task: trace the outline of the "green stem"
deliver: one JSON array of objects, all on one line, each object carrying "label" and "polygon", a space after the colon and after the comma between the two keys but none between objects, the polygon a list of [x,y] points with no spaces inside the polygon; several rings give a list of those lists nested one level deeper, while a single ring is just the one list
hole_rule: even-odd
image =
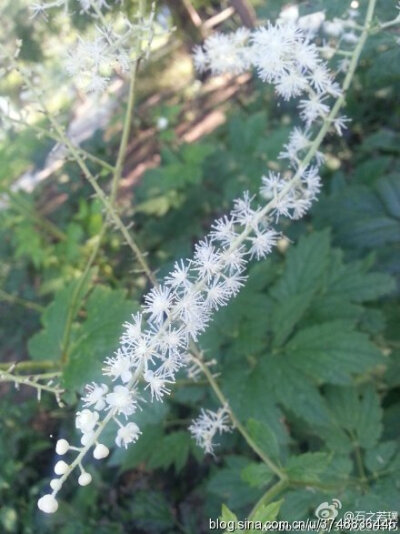
[{"label": "green stem", "polygon": [[73,293],[69,307],[62,341],[61,342],[61,360],[62,364],[67,363],[69,355],[69,347],[72,328],[72,325],[78,311],[78,301],[83,287],[85,283],[91,268],[94,263],[100,248],[101,242],[106,230],[105,224],[101,229],[100,233],[97,237],[97,241],[87,262],[85,268]]},{"label": "green stem", "polygon": [[349,432],[352,441],[356,463],[359,474],[360,480],[363,485],[368,485],[367,476],[364,467],[363,461],[359,444],[356,436],[353,432]]},{"label": "green stem", "polygon": [[[32,129],[37,132],[37,133],[55,141],[58,143],[64,142],[55,134],[53,132],[35,124],[28,123],[18,119],[11,117],[7,117],[7,119],[14,123],[19,124]],[[88,159],[92,161],[105,169],[110,172],[114,172],[115,169],[113,165],[110,164],[104,160],[92,154],[81,147],[76,147],[83,158]]]},{"label": "green stem", "polygon": [[0,287],[0,300],[2,300],[13,303],[18,304],[25,307],[25,308],[33,310],[38,312],[41,313],[46,309],[42,306],[32,301],[27,300],[14,295],[8,293],[2,289]]},{"label": "green stem", "polygon": [[249,520],[253,520],[256,513],[261,506],[264,506],[274,499],[278,495],[288,487],[289,483],[287,479],[282,479],[277,482],[264,493],[254,506],[250,513],[248,517]]},{"label": "green stem", "polygon": [[43,112],[46,116],[55,130],[61,141],[67,148],[74,159],[81,169],[85,177],[92,186],[105,208],[114,223],[121,232],[128,244],[134,253],[143,271],[151,282],[154,283],[154,277],[145,260],[143,254],[131,236],[128,230],[116,212],[112,204],[109,200],[106,195],[98,184],[95,178],[80,155],[79,150],[70,140],[66,135],[57,121],[48,110],[41,94],[30,80],[29,76],[20,69],[14,58],[10,57],[10,61],[21,75],[29,89],[36,95],[37,100],[41,107]]},{"label": "green stem", "polygon": [[393,19],[384,23],[382,23],[377,26],[370,29],[370,34],[373,35],[380,32],[381,30],[385,30],[400,24],[400,15]]},{"label": "green stem", "polygon": [[136,77],[138,65],[138,61],[135,61],[131,71],[127,106],[123,128],[114,174],[113,182],[112,184],[110,200],[114,201],[117,193],[117,189],[119,181],[122,175],[123,165],[128,144],[131,127],[133,108],[134,108],[135,94]]},{"label": "green stem", "polygon": [[51,369],[60,370],[60,365],[58,361],[43,360],[39,361],[33,360],[24,360],[16,363],[12,362],[8,362],[0,363],[0,371],[2,370],[9,371],[12,366],[14,371],[44,370],[53,370]]}]

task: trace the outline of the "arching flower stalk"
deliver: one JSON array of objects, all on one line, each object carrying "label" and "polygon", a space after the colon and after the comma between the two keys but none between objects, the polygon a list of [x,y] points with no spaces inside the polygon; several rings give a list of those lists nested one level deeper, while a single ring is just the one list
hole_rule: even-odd
[{"label": "arching flower stalk", "polygon": [[[251,59],[263,79],[274,84],[282,98],[301,97],[304,93],[319,101],[312,124],[321,126],[314,136],[312,131],[299,132],[294,131],[282,155],[290,160],[291,170],[284,174],[269,173],[263,177],[259,195],[268,201],[264,206],[258,205],[248,192],[234,202],[232,211],[224,217],[214,222],[208,235],[195,246],[193,258],[179,261],[163,283],[150,291],[145,297],[142,309],[123,325],[124,329],[117,352],[105,360],[103,371],[105,383],[88,385],[83,399],[84,409],[76,414],[76,426],[81,434],[81,445],[72,447],[64,440],[55,447],[61,455],[71,451],[77,454],[70,464],[64,461],[56,463],[55,473],[61,477],[51,480],[52,492],[39,499],[38,507],[45,512],[52,513],[58,509],[57,494],[68,477],[78,466],[81,472],[77,483],[84,485],[90,482],[90,475],[83,470],[82,461],[91,449],[95,459],[106,458],[110,451],[99,441],[104,428],[111,423],[115,425],[117,431],[115,441],[118,446],[126,446],[139,438],[141,431],[133,419],[139,407],[150,401],[162,401],[164,396],[168,395],[180,369],[190,364],[190,345],[206,328],[215,312],[238,293],[246,280],[245,267],[252,258],[262,259],[270,253],[280,235],[272,225],[282,216],[297,219],[307,212],[320,189],[318,167],[322,160],[318,150],[325,136],[337,122],[339,112],[344,102],[344,93],[350,85],[371,22],[375,1],[370,0],[364,29],[353,52],[348,71],[341,90],[315,48],[297,27],[271,26],[258,30],[250,37],[244,32],[231,38],[234,58],[245,39],[250,39]],[[209,432],[207,440],[202,439],[207,448],[212,450],[212,439],[216,431],[229,429],[226,417],[229,411],[212,415],[203,413],[201,421],[192,425],[192,430],[200,440],[200,428]],[[212,67],[218,56],[209,41],[201,51],[205,56],[204,67]],[[269,59],[262,56],[261,47],[272,47]],[[216,39],[216,46],[228,53],[226,41],[223,45]],[[330,107],[327,99],[335,99]],[[222,70],[220,65],[215,70]]]}]

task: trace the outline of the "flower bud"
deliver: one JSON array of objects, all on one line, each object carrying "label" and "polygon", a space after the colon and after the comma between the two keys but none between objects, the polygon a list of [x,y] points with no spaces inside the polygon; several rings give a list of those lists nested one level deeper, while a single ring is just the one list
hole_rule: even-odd
[{"label": "flower bud", "polygon": [[54,472],[58,475],[62,475],[66,473],[68,471],[69,467],[69,466],[66,462],[62,461],[58,461],[55,466],[54,468]]},{"label": "flower bud", "polygon": [[38,500],[38,508],[42,511],[49,514],[54,513],[57,511],[58,507],[58,503],[54,496],[50,494],[46,494]]},{"label": "flower bud", "polygon": [[91,483],[92,479],[92,477],[89,473],[85,472],[81,474],[78,479],[78,484],[82,486],[85,486]]},{"label": "flower bud", "polygon": [[60,481],[60,479],[55,479],[57,478],[50,480],[50,487],[55,491],[61,490],[60,489],[62,485]]},{"label": "flower bud", "polygon": [[59,455],[64,455],[69,449],[69,445],[68,441],[64,439],[61,439],[57,441],[56,446],[56,453]]},{"label": "flower bud", "polygon": [[93,452],[93,457],[96,459],[101,459],[106,458],[109,454],[109,448],[102,444],[97,444]]}]

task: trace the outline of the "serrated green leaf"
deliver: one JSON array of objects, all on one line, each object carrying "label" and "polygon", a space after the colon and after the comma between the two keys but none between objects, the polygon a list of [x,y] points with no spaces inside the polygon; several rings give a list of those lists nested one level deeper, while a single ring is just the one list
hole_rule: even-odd
[{"label": "serrated green leaf", "polygon": [[313,296],[313,292],[303,293],[289,296],[275,305],[272,316],[272,328],[274,335],[273,346],[278,347],[282,345],[291,334],[295,326],[302,317],[307,309],[310,305]]},{"label": "serrated green leaf", "polygon": [[153,469],[161,467],[165,469],[172,465],[173,465],[178,473],[184,466],[187,460],[190,448],[191,440],[189,433],[184,431],[177,431],[165,436],[152,447],[152,453],[147,464],[149,469]]},{"label": "serrated green leaf", "polygon": [[291,296],[301,293],[307,293],[315,291],[318,282],[322,276],[328,264],[329,254],[330,237],[328,231],[315,232],[307,236],[302,236],[296,246],[288,249],[286,264],[284,273],[275,286],[271,289],[270,294],[277,300],[282,301]]},{"label": "serrated green leaf", "polygon": [[263,463],[255,463],[253,462],[248,465],[242,470],[241,474],[241,478],[251,486],[257,488],[261,488],[266,486],[270,482],[273,477],[273,474],[269,468]]},{"label": "serrated green leaf", "polygon": [[238,520],[238,519],[236,515],[224,504],[222,504],[220,519],[223,521],[227,522],[230,521],[234,521],[236,524]]},{"label": "serrated green leaf", "polygon": [[[75,317],[79,306],[81,306],[82,300],[89,288],[89,282],[93,274],[93,270],[91,270],[82,284],[79,280],[70,284],[62,290],[57,293],[53,302],[44,310],[41,320],[44,327],[42,331],[34,335],[28,342],[28,348],[31,358],[35,360],[59,360],[63,357],[62,350],[63,341],[69,313],[73,317]],[[80,285],[79,294],[77,292]]]},{"label": "serrated green leaf", "polygon": [[[274,521],[277,517],[283,502],[283,499],[266,505],[262,504],[256,509],[252,518],[254,522],[261,522],[263,525],[267,521]],[[252,529],[247,532],[256,532]]]},{"label": "serrated green leaf", "polygon": [[382,409],[380,405],[379,398],[372,386],[368,386],[358,389],[354,387],[338,387],[328,386],[326,393],[328,403],[337,425],[346,431],[354,445],[355,442],[360,446],[367,449],[371,448],[375,446],[382,432]]},{"label": "serrated green leaf", "polygon": [[259,370],[260,376],[264,378],[265,385],[270,387],[273,394],[273,398],[278,400],[284,407],[312,425],[325,424],[329,419],[329,413],[327,409],[325,401],[318,389],[306,374],[294,368],[288,364],[283,355],[273,358],[269,362],[265,361]]},{"label": "serrated green leaf", "polygon": [[89,381],[100,379],[102,364],[105,358],[112,355],[118,344],[123,322],[129,319],[131,313],[137,309],[137,304],[126,300],[126,293],[122,290],[114,290],[98,285],[87,300],[86,307],[87,318],[80,327],[70,351],[69,359],[64,372],[64,380],[67,388],[78,390]]},{"label": "serrated green leaf", "polygon": [[331,460],[331,456],[327,453],[319,452],[314,453],[310,452],[297,456],[292,456],[288,461],[285,467],[286,472],[290,479],[292,480],[316,482],[320,480],[320,475],[328,466]]},{"label": "serrated green leaf", "polygon": [[391,292],[395,289],[395,283],[392,277],[384,273],[366,273],[362,262],[352,262],[351,264],[343,265],[335,265],[335,268],[330,270],[330,274],[327,283],[326,292],[331,296],[346,298],[351,301],[356,302],[364,302],[376,299]]},{"label": "serrated green leaf", "polygon": [[130,507],[132,519],[141,527],[146,529],[146,532],[153,531],[159,532],[167,528],[174,527],[175,523],[171,508],[168,503],[163,493],[154,491],[136,491]]},{"label": "serrated green leaf", "polygon": [[383,361],[380,352],[369,340],[365,334],[349,330],[352,326],[342,321],[334,321],[320,325],[306,328],[297,333],[293,339],[289,341],[285,349],[286,356],[291,365],[308,374],[318,382],[324,382],[340,384],[345,384],[350,382],[352,374],[367,372]]},{"label": "serrated green leaf", "polygon": [[210,477],[207,487],[210,492],[217,495],[225,501],[230,509],[238,509],[255,502],[260,496],[260,490],[251,487],[241,479],[241,473],[243,469],[248,463],[248,459],[244,457],[234,456],[228,456],[226,459],[226,466],[220,469]]},{"label": "serrated green leaf", "polygon": [[250,436],[261,450],[265,452],[270,458],[277,460],[279,459],[279,450],[278,441],[274,433],[270,427],[266,424],[262,422],[252,419],[247,422],[247,428]]},{"label": "serrated green leaf", "polygon": [[290,491],[285,494],[285,499],[280,510],[281,514],[281,517],[288,521],[296,521],[306,519],[317,507],[320,504],[321,500],[320,494],[308,490],[310,489],[299,489],[294,491]]},{"label": "serrated green leaf", "polygon": [[252,417],[269,425],[277,437],[280,443],[285,443],[287,439],[287,432],[282,423],[282,415],[280,410],[277,406],[276,395],[268,381],[269,373],[268,366],[264,367],[258,363],[253,369],[243,369],[242,361],[230,366],[225,371],[222,377],[223,383],[223,390],[238,417],[244,421]]},{"label": "serrated green leaf", "polygon": [[365,464],[368,469],[371,473],[376,473],[383,470],[387,467],[389,463],[392,459],[399,448],[398,444],[394,441],[390,441],[379,443],[374,449],[370,449],[366,451],[365,458]]}]

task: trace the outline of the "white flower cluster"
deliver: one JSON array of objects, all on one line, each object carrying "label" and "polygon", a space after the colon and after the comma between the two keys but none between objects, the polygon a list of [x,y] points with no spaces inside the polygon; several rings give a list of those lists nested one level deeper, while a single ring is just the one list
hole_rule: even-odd
[{"label": "white flower cluster", "polygon": [[[107,21],[101,12],[103,8],[109,9],[110,5],[104,0],[77,0],[82,12],[86,13],[96,21],[96,25],[94,29],[94,36],[87,38],[79,36],[76,44],[68,51],[64,62],[66,71],[75,81],[78,87],[84,92],[99,94],[105,91],[109,84],[112,75],[116,70],[123,74],[129,72],[133,61],[137,60],[139,55],[147,53],[153,37],[153,25],[154,13],[153,9],[148,17],[141,16],[134,21],[130,21],[121,13]],[[55,0],[52,2],[36,3],[31,6],[34,16],[40,14],[46,14],[51,8],[60,7],[67,9],[70,5],[69,0]]]},{"label": "white flower cluster", "polygon": [[[307,132],[310,127],[317,122],[326,119],[330,111],[329,98],[340,96],[340,89],[326,63],[320,56],[317,46],[310,41],[309,34],[294,23],[269,24],[265,27],[258,28],[252,32],[242,29],[230,34],[215,34],[207,38],[203,45],[195,47],[193,56],[196,69],[200,72],[210,70],[214,74],[229,73],[235,75],[254,67],[261,80],[274,85],[277,94],[285,100],[301,97],[298,105],[301,119],[305,122],[306,132],[295,131],[282,157],[287,157],[293,166],[298,159],[299,152],[308,148],[309,144]],[[335,119],[333,124],[340,135],[348,119],[341,117]]]},{"label": "white flower cluster", "polygon": [[[215,221],[208,236],[195,245],[193,258],[178,261],[162,284],[150,290],[144,298],[143,308],[124,324],[119,347],[114,354],[106,358],[103,369],[104,383],[87,385],[82,410],[76,414],[76,427],[81,433],[81,447],[58,447],[59,451],[77,451],[77,455],[70,465],[65,462],[57,463],[55,472],[62,477],[51,482],[52,492],[39,500],[39,507],[46,512],[54,512],[57,508],[56,495],[71,471],[78,465],[81,470],[79,484],[90,483],[90,475],[83,470],[81,460],[92,446],[95,459],[105,458],[110,450],[97,440],[105,426],[114,420],[117,428],[115,442],[118,447],[125,447],[139,438],[141,431],[132,418],[141,405],[150,399],[160,401],[169,393],[179,371],[190,363],[190,345],[206,328],[215,312],[239,292],[246,279],[246,265],[252,258],[261,259],[270,253],[280,236],[270,224],[281,216],[297,219],[305,214],[318,194],[321,186],[318,168],[323,158],[314,148],[309,130],[294,129],[280,156],[289,160],[295,170],[284,174],[270,172],[262,178],[260,193],[268,202],[264,207],[254,206],[253,199],[247,192],[235,202],[231,213]],[[208,39],[204,47],[196,52],[196,63],[221,71],[224,63],[236,73],[239,64],[243,65],[251,59],[265,78],[282,87],[286,75],[304,76],[304,90],[309,96],[308,100],[301,100],[300,105],[306,122],[313,122],[319,118],[327,120],[329,107],[325,100],[329,95],[338,96],[340,92],[326,66],[318,57],[316,48],[306,40],[301,31],[291,26],[270,26],[249,36],[247,31],[236,32],[235,37]],[[228,418],[229,412],[225,406],[216,413],[205,410],[189,429],[197,441],[208,452],[213,452],[213,439],[216,433],[229,430]],[[312,154],[315,161],[306,165],[298,154],[311,148],[311,154],[304,160],[309,162]],[[240,55],[239,49],[247,46],[252,53]],[[300,92],[296,89],[289,94],[297,96]],[[256,44],[259,48],[256,55],[253,48]],[[223,49],[223,58],[216,51]],[[246,39],[251,41],[250,45],[244,44]],[[199,60],[201,53],[207,59]]]},{"label": "white flower cluster", "polygon": [[[189,363],[189,346],[207,327],[214,311],[227,304],[239,291],[246,279],[244,272],[247,262],[253,258],[261,259],[271,252],[280,235],[270,226],[267,210],[277,218],[281,215],[297,217],[304,213],[320,187],[316,168],[304,169],[298,180],[288,182],[275,173],[263,178],[261,194],[269,199],[269,209],[252,206],[252,199],[247,192],[234,202],[234,207],[230,214],[215,221],[208,236],[196,245],[193,258],[177,262],[163,284],[154,288],[145,296],[142,311],[133,315],[131,321],[125,323],[119,346],[116,352],[105,360],[103,371],[105,378],[111,378],[113,385],[92,383],[86,386],[86,394],[83,398],[84,409],[76,413],[75,427],[81,432],[81,447],[69,447],[64,451],[71,450],[85,453],[92,445],[95,460],[108,457],[109,449],[98,441],[98,437],[106,423],[113,419],[117,425],[116,445],[125,447],[139,438],[141,432],[136,423],[125,421],[133,415],[149,395],[152,400],[162,401],[175,381],[177,372]],[[228,430],[228,411],[224,409],[213,415],[209,412],[203,412],[199,420],[191,426],[191,432],[208,453],[212,451],[212,439],[216,432]],[[62,477],[51,482],[53,493],[45,496],[38,503],[43,511],[56,511],[53,500],[73,466],[63,462],[56,464],[55,472]],[[77,480],[89,483],[89,476]],[[85,473],[80,463],[81,477]]]},{"label": "white flower cluster", "polygon": [[206,453],[213,454],[215,445],[212,441],[217,433],[221,434],[224,432],[229,432],[232,428],[230,420],[229,412],[226,406],[220,408],[217,412],[202,409],[201,414],[192,424],[188,429],[196,441],[197,445],[204,449]]},{"label": "white flower cluster", "polygon": [[79,87],[89,93],[98,93],[102,92],[107,88],[112,72],[117,68],[126,73],[130,68],[130,59],[129,50],[125,48],[123,44],[118,46],[118,39],[110,30],[107,33],[98,31],[99,35],[91,40],[87,40],[80,38],[75,48],[68,53],[65,63],[65,67],[70,76],[74,78]]}]

